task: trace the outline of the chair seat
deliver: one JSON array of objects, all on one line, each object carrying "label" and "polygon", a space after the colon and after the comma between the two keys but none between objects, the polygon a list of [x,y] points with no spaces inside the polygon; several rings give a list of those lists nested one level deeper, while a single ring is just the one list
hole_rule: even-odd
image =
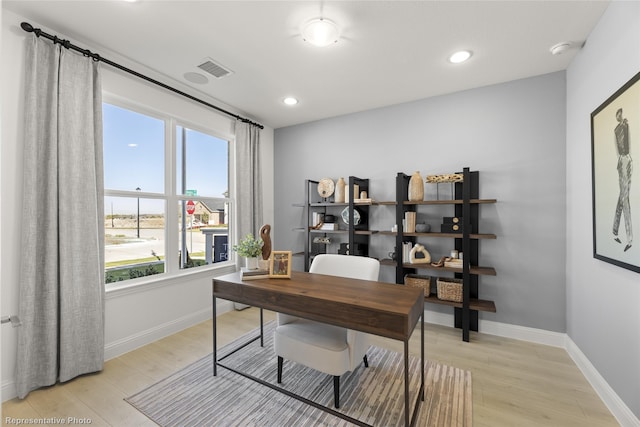
[{"label": "chair seat", "polygon": [[[277,379],[278,383],[282,382],[283,361],[286,359],[333,376],[335,408],[339,408],[339,392],[340,376],[347,372],[354,370],[363,362],[367,366],[366,352],[368,347],[368,335],[360,332],[300,318],[295,316],[278,313],[278,325],[274,333],[274,350],[277,356],[278,366]],[[379,261],[372,258],[333,254],[318,254],[314,258],[309,270],[311,273],[366,280],[377,281],[379,272]]]},{"label": "chair seat", "polygon": [[303,319],[299,319],[277,327],[274,336],[274,344],[277,354],[285,359],[309,366],[331,375],[341,375],[348,371],[344,368],[349,366],[349,350],[347,342],[347,329]]}]

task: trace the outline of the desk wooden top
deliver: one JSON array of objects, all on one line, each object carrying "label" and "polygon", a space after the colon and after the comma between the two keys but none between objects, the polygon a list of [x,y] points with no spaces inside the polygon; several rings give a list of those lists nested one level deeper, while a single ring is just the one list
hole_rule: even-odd
[{"label": "desk wooden top", "polygon": [[293,271],[291,279],[261,279],[242,281],[240,272],[213,278],[213,296],[292,315],[399,340],[407,341],[424,310],[424,295],[422,289],[386,283]]}]

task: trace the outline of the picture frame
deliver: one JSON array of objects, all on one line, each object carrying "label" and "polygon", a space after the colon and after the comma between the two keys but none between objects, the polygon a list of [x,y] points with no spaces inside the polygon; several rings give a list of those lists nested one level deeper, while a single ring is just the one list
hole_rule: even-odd
[{"label": "picture frame", "polygon": [[292,251],[272,251],[269,267],[269,278],[282,278],[286,279],[291,278],[292,258]]},{"label": "picture frame", "polygon": [[[640,172],[633,172],[633,155],[640,159],[640,71],[591,113],[592,194],[593,232],[593,258],[633,271],[640,273],[640,243],[633,243],[633,228],[640,229]],[[640,164],[635,167],[640,171]]]}]

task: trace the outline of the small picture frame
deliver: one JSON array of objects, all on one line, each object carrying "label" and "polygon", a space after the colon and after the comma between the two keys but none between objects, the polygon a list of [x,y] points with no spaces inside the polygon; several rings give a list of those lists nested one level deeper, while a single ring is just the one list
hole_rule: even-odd
[{"label": "small picture frame", "polygon": [[288,279],[291,278],[292,256],[292,251],[272,251],[270,260],[269,277],[272,278],[284,278]]}]

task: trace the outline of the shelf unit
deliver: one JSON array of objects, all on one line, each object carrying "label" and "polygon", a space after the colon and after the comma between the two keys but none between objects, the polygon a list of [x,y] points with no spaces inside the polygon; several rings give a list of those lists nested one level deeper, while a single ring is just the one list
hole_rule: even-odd
[{"label": "shelf unit", "polygon": [[[462,339],[469,342],[469,332],[478,330],[478,311],[496,312],[496,307],[493,301],[479,299],[479,276],[496,276],[494,267],[478,265],[479,248],[478,241],[484,239],[497,239],[495,234],[479,233],[479,205],[496,203],[497,199],[479,199],[479,173],[464,167],[462,183],[454,183],[454,199],[444,200],[408,201],[408,187],[410,176],[398,172],[396,180],[396,219],[398,226],[398,232],[379,232],[383,234],[396,235],[396,259],[402,259],[402,243],[409,241],[415,244],[418,239],[445,238],[454,240],[454,248],[464,254],[462,268],[436,267],[429,264],[415,264],[399,262],[385,262],[386,265],[396,265],[396,283],[404,283],[405,274],[415,273],[419,270],[427,270],[429,274],[440,276],[444,273],[453,273],[454,277],[463,279],[463,302],[453,302],[441,300],[434,295],[425,298],[426,302],[454,307],[455,327],[462,329]],[[406,212],[411,211],[415,212],[420,206],[449,205],[454,206],[454,216],[462,218],[462,233],[431,232],[427,233],[408,233],[403,231],[401,224]]]},{"label": "shelf unit", "polygon": [[[464,254],[462,268],[436,267],[429,264],[414,264],[387,259],[380,259],[381,265],[395,268],[396,283],[403,284],[405,275],[423,270],[433,277],[452,275],[463,280],[463,302],[455,302],[440,300],[433,294],[425,298],[425,302],[454,307],[455,327],[462,329],[462,339],[469,342],[469,331],[478,331],[478,311],[497,312],[494,301],[479,299],[479,276],[496,276],[496,270],[492,266],[478,266],[479,240],[494,240],[498,237],[493,233],[479,233],[479,206],[498,203],[496,199],[479,199],[479,172],[463,168],[463,182],[454,183],[453,200],[439,200],[408,201],[408,187],[410,176],[398,172],[396,179],[396,200],[364,203],[356,203],[354,199],[360,195],[353,192],[354,184],[359,185],[359,190],[370,194],[369,180],[350,176],[347,183],[349,198],[343,203],[335,203],[333,195],[326,199],[322,199],[317,192],[318,180],[305,180],[305,203],[293,205],[304,209],[304,226],[295,230],[305,232],[305,250],[296,254],[304,256],[304,265],[307,272],[314,256],[321,253],[326,253],[327,245],[320,243],[313,243],[314,238],[320,236],[334,238],[348,244],[350,255],[369,256],[369,244],[371,235],[394,236],[396,244],[396,259],[402,259],[402,243],[408,241],[414,243],[430,239],[453,239],[455,249]],[[432,232],[425,233],[413,232],[404,232],[401,225],[406,211],[428,210],[430,206],[453,206],[453,215],[463,219],[462,232],[456,233]],[[369,214],[372,206],[395,206],[395,217],[398,231],[377,231],[369,229]],[[313,212],[330,213],[336,216],[336,221],[344,227],[337,230],[311,230]],[[361,217],[361,223],[353,227],[355,209],[359,210]],[[348,224],[343,223],[340,213],[348,207]]]},{"label": "shelf unit", "polygon": [[[334,194],[324,200],[317,192],[319,181],[311,180],[305,180],[305,203],[293,205],[304,208],[304,226],[299,230],[305,233],[304,261],[304,267],[307,272],[314,256],[326,252],[326,243],[313,243],[314,237],[341,237],[348,246],[348,253],[352,255],[369,256],[369,237],[376,232],[369,230],[369,207],[377,203],[359,203],[355,201],[360,195],[353,192],[354,185],[358,186],[360,191],[366,191],[369,195],[369,180],[350,176],[346,184],[350,190],[348,194],[348,201],[336,203]],[[338,230],[320,230],[312,229],[312,222],[313,212],[319,212],[326,215],[330,213],[336,217],[336,222],[346,227]],[[348,207],[348,224],[345,224],[341,217],[341,212]],[[357,208],[360,215],[360,223],[354,226],[354,213]]]}]

